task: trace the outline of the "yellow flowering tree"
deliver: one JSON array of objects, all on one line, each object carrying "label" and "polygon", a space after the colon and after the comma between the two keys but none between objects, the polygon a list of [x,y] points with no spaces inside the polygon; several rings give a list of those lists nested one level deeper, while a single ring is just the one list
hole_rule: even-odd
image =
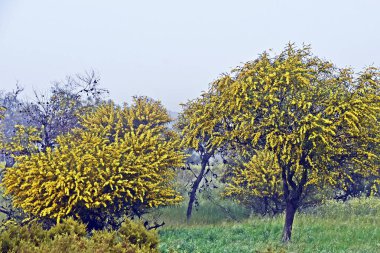
[{"label": "yellow flowering tree", "polygon": [[[209,105],[201,108],[194,115],[193,129],[201,129],[212,130],[216,120],[223,129],[222,135],[219,131],[211,133],[212,141],[209,146],[218,146],[227,141],[241,157],[245,164],[242,170],[236,170],[227,194],[233,194],[246,186],[259,196],[267,194],[265,187],[269,190],[278,189],[280,183],[283,202],[286,207],[282,241],[290,241],[294,216],[303,199],[309,192],[310,187],[321,187],[325,185],[340,186],[344,180],[354,181],[353,172],[365,177],[379,175],[378,161],[379,129],[380,100],[379,93],[379,70],[375,68],[367,69],[357,75],[350,69],[338,69],[331,63],[312,55],[309,47],[305,46],[299,49],[290,44],[281,54],[272,57],[265,52],[256,59],[235,70],[230,75],[224,75],[213,83],[207,93],[210,97]],[[267,154],[267,160],[271,166],[255,162],[262,153]]]},{"label": "yellow flowering tree", "polygon": [[189,200],[187,208],[186,217],[188,224],[191,218],[194,205],[197,204],[197,194],[203,186],[203,188],[209,187],[213,179],[218,175],[211,169],[210,162],[216,153],[222,153],[222,147],[217,148],[209,145],[211,140],[211,134],[218,131],[218,126],[216,123],[211,129],[198,128],[196,120],[194,117],[198,111],[204,107],[209,105],[207,95],[203,96],[203,97],[190,101],[182,105],[183,111],[180,113],[175,126],[179,131],[182,139],[181,143],[182,147],[190,153],[194,153],[199,158],[200,168],[196,169],[193,162],[191,161],[192,157],[187,158],[185,169],[190,170],[192,173],[193,177],[188,194],[189,194]]},{"label": "yellow flowering tree", "polygon": [[183,166],[184,155],[179,149],[179,140],[177,135],[172,131],[168,129],[167,124],[170,120],[167,112],[159,102],[143,97],[135,97],[132,105],[120,108],[111,103],[101,105],[93,112],[81,118],[81,127],[73,130],[71,134],[59,136],[56,140],[58,144],[54,149],[48,148],[43,152],[16,157],[16,165],[6,171],[3,181],[7,194],[12,196],[14,205],[39,218],[51,218],[60,221],[63,217],[72,216],[79,218],[88,225],[88,229],[99,229],[107,226],[118,227],[123,215],[135,215],[140,216],[148,208],[178,203],[182,199],[172,187],[172,182],[174,178],[174,168]]}]

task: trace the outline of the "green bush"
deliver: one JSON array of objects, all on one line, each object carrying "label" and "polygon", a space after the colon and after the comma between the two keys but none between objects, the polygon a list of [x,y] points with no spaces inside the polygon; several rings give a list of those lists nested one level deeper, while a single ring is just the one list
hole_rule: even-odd
[{"label": "green bush", "polygon": [[156,233],[151,231],[147,231],[143,225],[127,220],[122,225],[119,230],[106,231],[106,230],[93,231],[90,236],[86,231],[86,226],[72,219],[68,219],[47,230],[43,229],[41,224],[37,223],[32,223],[22,226],[18,224],[10,222],[3,225],[0,235],[0,244],[1,252],[43,253],[48,252],[92,252],[104,253],[107,252],[124,253],[145,252],[158,252],[157,248],[158,244],[158,238]]}]

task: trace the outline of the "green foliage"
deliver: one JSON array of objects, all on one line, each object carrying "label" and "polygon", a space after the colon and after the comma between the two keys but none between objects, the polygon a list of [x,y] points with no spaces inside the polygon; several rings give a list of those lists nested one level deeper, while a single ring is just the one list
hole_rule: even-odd
[{"label": "green foliage", "polygon": [[7,194],[12,196],[14,205],[39,218],[52,218],[59,222],[61,218],[72,216],[79,218],[88,225],[88,229],[100,229],[106,226],[117,228],[123,215],[141,215],[148,208],[177,203],[183,199],[171,186],[175,175],[174,168],[182,167],[185,156],[180,150],[178,136],[172,131],[168,129],[167,124],[170,120],[167,112],[159,102],[144,97],[134,98],[134,104],[120,108],[112,104],[103,104],[95,111],[82,117],[81,128],[74,129],[72,133],[58,137],[56,141],[58,145],[55,149],[47,148],[45,152],[40,152],[29,155],[17,156],[15,167],[7,169],[3,182]]},{"label": "green foliage", "polygon": [[94,231],[90,237],[87,233],[85,225],[71,219],[67,219],[48,230],[44,230],[40,224],[35,222],[24,226],[21,226],[10,222],[3,226],[0,234],[1,252],[73,252],[121,252],[157,252],[158,239],[156,233],[147,230],[140,224],[127,220],[123,223],[119,230],[113,231]]},{"label": "green foliage", "polygon": [[[353,199],[343,203],[341,202],[329,201],[324,205],[308,209],[300,213],[294,224],[295,228],[292,243],[285,245],[279,242],[279,235],[282,229],[283,215],[277,216],[272,218],[259,216],[237,223],[226,223],[222,220],[218,223],[210,225],[200,222],[196,225],[190,226],[184,226],[166,227],[159,231],[161,252],[176,252],[180,253],[191,252],[208,252],[212,253],[227,252],[235,253],[256,252],[325,252],[338,253],[342,252],[363,253],[380,251],[380,198],[363,198],[361,199]],[[172,213],[167,213],[167,217],[172,217]]]},{"label": "green foliage", "polygon": [[9,220],[13,220],[18,222],[21,223],[25,218],[26,220],[27,216],[20,208],[14,208],[12,204],[11,199],[10,197],[4,195],[4,192],[2,187],[0,187],[0,224]]}]

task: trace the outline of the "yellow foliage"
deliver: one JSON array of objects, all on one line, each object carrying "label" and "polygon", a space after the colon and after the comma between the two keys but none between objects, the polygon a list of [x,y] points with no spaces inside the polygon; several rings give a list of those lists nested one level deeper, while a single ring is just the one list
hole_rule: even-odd
[{"label": "yellow foliage", "polygon": [[4,117],[4,115],[3,115],[6,110],[4,107],[0,106],[0,119],[3,119]]},{"label": "yellow foliage", "polygon": [[67,216],[78,214],[84,208],[90,210],[112,207],[114,211],[126,210],[136,204],[143,207],[154,207],[178,203],[182,198],[171,188],[174,177],[174,169],[183,165],[184,154],[178,148],[179,140],[176,134],[167,128],[167,124],[170,120],[169,116],[160,103],[144,97],[135,97],[132,106],[118,107],[111,103],[102,105],[95,111],[86,115],[81,118],[81,128],[75,129],[69,134],[57,137],[58,146],[53,150],[49,148],[44,152],[35,153],[29,156],[16,156],[16,165],[5,172],[3,183],[7,194],[12,194],[14,205],[36,216],[54,218],[58,220]]},{"label": "yellow foliage", "polygon": [[[181,144],[184,148],[191,148],[197,151],[201,148],[206,148],[207,146],[211,147],[211,140],[216,139],[220,136],[217,127],[218,122],[215,120],[219,119],[210,115],[210,120],[206,122],[199,122],[198,119],[205,109],[205,107],[208,107],[208,111],[213,114],[217,113],[214,107],[210,107],[209,97],[205,93],[203,97],[187,102],[186,104],[182,104],[183,108],[182,112],[179,116],[176,125],[176,127],[180,130],[182,139]],[[207,153],[212,153],[215,151],[211,148]],[[207,150],[202,150],[202,153],[206,151]]]},{"label": "yellow foliage", "polygon": [[209,143],[209,147],[217,147],[226,142],[233,147],[232,151],[247,160],[256,160],[260,152],[276,157],[278,166],[270,167],[260,162],[255,165],[246,163],[243,170],[238,169],[228,191],[238,191],[239,186],[248,188],[253,195],[264,196],[269,193],[270,181],[272,175],[279,184],[279,178],[283,179],[281,192],[288,198],[293,198],[297,203],[305,191],[305,187],[312,185],[318,186],[326,183],[336,185],[351,175],[352,171],[367,176],[379,176],[380,106],[380,70],[375,68],[369,68],[356,75],[349,69],[337,69],[333,64],[312,55],[308,46],[298,49],[290,44],[281,54],[271,57],[268,53],[264,53],[257,59],[233,71],[231,75],[224,75],[211,84],[210,88],[200,99],[207,98],[207,102],[195,111],[191,122],[187,127],[187,131],[192,133],[192,138],[187,141],[191,144],[195,137],[204,131],[211,133],[212,139]]},{"label": "yellow foliage", "polygon": [[233,172],[233,176],[225,189],[224,195],[234,197],[241,202],[249,202],[252,197],[263,196],[276,199],[278,200],[281,196],[282,183],[281,178],[281,169],[279,165],[278,160],[273,152],[267,151],[258,151],[249,161],[236,168]]},{"label": "yellow foliage", "polygon": [[27,126],[21,125],[15,125],[15,133],[10,139],[10,140],[3,143],[4,149],[8,151],[12,156],[23,155],[28,155],[34,153],[38,151],[38,146],[35,144],[41,141],[40,132],[34,127]]}]

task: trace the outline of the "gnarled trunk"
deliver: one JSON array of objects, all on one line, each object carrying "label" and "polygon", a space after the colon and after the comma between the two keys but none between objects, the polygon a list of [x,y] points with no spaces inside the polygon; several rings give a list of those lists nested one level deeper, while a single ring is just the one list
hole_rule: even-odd
[{"label": "gnarled trunk", "polygon": [[291,240],[292,228],[296,211],[297,209],[297,204],[296,204],[291,201],[289,201],[286,205],[285,217],[285,221],[283,229],[282,240],[283,242],[287,242]]}]

